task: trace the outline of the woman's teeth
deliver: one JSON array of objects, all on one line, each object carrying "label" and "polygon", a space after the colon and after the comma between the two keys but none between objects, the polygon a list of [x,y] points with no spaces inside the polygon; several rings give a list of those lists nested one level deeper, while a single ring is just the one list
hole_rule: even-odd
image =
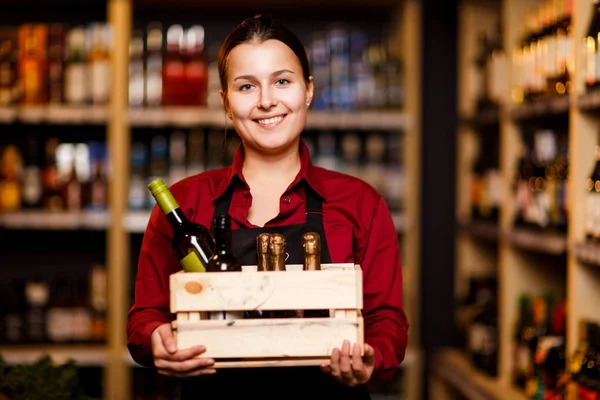
[{"label": "woman's teeth", "polygon": [[275,124],[283,120],[284,116],[277,116],[267,119],[261,119],[257,120],[258,123],[264,125],[268,125]]}]

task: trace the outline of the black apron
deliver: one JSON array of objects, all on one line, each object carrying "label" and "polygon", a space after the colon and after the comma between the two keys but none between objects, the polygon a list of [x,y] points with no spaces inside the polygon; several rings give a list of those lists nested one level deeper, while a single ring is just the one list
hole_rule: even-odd
[{"label": "black apron", "polygon": [[[366,386],[351,388],[341,384],[316,367],[282,367],[219,369],[215,375],[181,379],[181,400],[201,400],[206,399],[227,400],[255,398],[263,400],[286,400],[290,399],[323,400],[347,399],[352,400],[370,400]],[[322,201],[309,185],[304,185],[306,196],[306,224],[302,224],[263,228],[243,228],[232,231],[233,252],[242,265],[257,265],[256,237],[261,233],[280,233],[286,237],[287,264],[303,264],[301,244],[302,235],[307,232],[317,232],[321,239],[321,263],[332,263],[326,240],[322,218]],[[233,186],[216,202],[214,215],[227,214],[231,203]]]}]

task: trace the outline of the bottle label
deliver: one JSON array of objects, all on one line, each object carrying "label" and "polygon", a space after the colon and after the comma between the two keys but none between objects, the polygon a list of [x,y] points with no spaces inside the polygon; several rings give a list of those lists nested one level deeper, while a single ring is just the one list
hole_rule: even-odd
[{"label": "bottle label", "polygon": [[207,272],[205,267],[196,253],[192,251],[186,256],[180,260],[180,264],[185,271],[192,272]]}]

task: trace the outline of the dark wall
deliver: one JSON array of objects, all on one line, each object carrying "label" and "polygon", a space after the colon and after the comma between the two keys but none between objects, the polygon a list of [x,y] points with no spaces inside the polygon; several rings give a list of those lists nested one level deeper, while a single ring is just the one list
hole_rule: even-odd
[{"label": "dark wall", "polygon": [[457,77],[457,20],[458,0],[423,0],[422,17],[422,95],[421,218],[422,225],[420,305],[421,337],[424,354],[423,399],[429,399],[427,380],[430,364],[428,359],[438,347],[454,345],[453,307],[455,207],[455,172]]}]

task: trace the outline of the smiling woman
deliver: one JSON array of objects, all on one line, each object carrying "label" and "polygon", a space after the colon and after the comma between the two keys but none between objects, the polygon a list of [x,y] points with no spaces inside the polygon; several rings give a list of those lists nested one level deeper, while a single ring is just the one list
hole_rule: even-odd
[{"label": "smiling woman", "polygon": [[301,239],[306,232],[317,232],[321,240],[321,263],[352,263],[361,265],[363,276],[364,347],[346,342],[333,349],[329,362],[320,367],[250,368],[239,370],[214,370],[214,360],[204,357],[205,346],[178,350],[171,329],[169,307],[169,277],[180,270],[179,262],[169,247],[173,233],[163,213],[155,207],[146,230],[140,254],[134,306],[130,309],[127,327],[129,351],[138,363],[156,367],[159,373],[182,378],[182,399],[206,397],[234,399],[257,396],[263,399],[281,399],[281,387],[292,388],[293,392],[284,396],[288,399],[370,399],[365,385],[372,380],[386,381],[393,376],[406,352],[408,323],[402,307],[402,272],[396,231],[385,201],[373,187],[354,177],[313,166],[307,146],[300,140],[313,94],[313,81],[304,47],[296,36],[279,23],[261,15],[244,21],[228,35],[221,48],[218,62],[220,75],[222,104],[242,142],[230,167],[209,171],[183,179],[172,186],[170,190],[191,221],[208,226],[214,215],[229,214],[232,222],[232,251],[242,265],[257,265],[256,238],[263,233],[277,233],[284,236],[289,250],[288,264],[302,264]]}]

